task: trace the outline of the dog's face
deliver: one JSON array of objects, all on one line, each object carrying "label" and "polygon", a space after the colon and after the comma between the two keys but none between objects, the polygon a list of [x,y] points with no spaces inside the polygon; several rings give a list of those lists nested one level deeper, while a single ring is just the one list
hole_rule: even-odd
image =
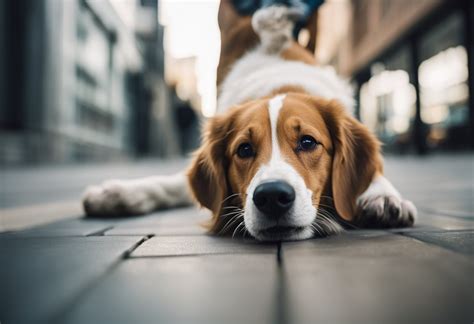
[{"label": "dog's face", "polygon": [[378,143],[363,126],[347,115],[337,103],[315,98],[301,94],[288,94],[249,102],[211,120],[206,131],[203,145],[198,152],[189,173],[191,188],[197,200],[214,213],[211,226],[214,231],[219,232],[247,230],[253,237],[262,240],[291,240],[311,237],[314,233],[337,231],[339,226],[327,216],[334,210],[347,221],[355,214],[355,199],[369,184],[378,164]]}]

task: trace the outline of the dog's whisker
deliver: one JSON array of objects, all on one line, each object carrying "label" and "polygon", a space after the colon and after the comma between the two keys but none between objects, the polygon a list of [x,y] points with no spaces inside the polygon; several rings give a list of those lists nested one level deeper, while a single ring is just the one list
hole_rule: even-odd
[{"label": "dog's whisker", "polygon": [[221,208],[224,209],[229,209],[244,210],[238,206],[234,205],[231,206],[230,204],[229,206],[225,206]]},{"label": "dog's whisker", "polygon": [[[324,208],[321,208],[321,210],[326,212],[330,214],[331,214],[331,218],[335,219],[337,218],[337,221],[335,222],[339,222],[346,226],[347,226],[353,229],[359,229],[360,227],[348,221],[347,221],[340,217],[335,217],[332,214],[332,213]],[[336,212],[336,211],[333,207],[334,212]],[[324,205],[323,207],[325,207]]]},{"label": "dog's whisker", "polygon": [[227,197],[221,202],[222,204],[228,200],[234,197],[242,195],[239,193],[235,193],[233,194],[232,194]]},{"label": "dog's whisker", "polygon": [[245,238],[247,234],[250,234],[245,225],[244,223],[244,225],[241,231],[242,231],[242,237]]},{"label": "dog's whisker", "polygon": [[240,232],[240,229],[239,229],[242,225],[245,229],[245,224],[243,219],[237,226],[234,230],[232,236],[233,239],[235,235]]},{"label": "dog's whisker", "polygon": [[337,210],[333,207],[335,206],[327,205],[322,203],[318,203],[318,207],[330,208],[331,209],[334,211],[335,211]]},{"label": "dog's whisker", "polygon": [[329,199],[332,201],[334,200],[333,197],[324,195],[321,195],[320,198]]},{"label": "dog's whisker", "polygon": [[320,229],[323,236],[327,235],[327,224],[322,212],[320,211],[317,215],[316,220],[315,218],[314,224]]},{"label": "dog's whisker", "polygon": [[222,218],[227,218],[227,217],[235,215],[240,213],[243,211],[231,211],[227,213],[220,216]]},{"label": "dog's whisker", "polygon": [[319,229],[320,229],[320,228],[319,224],[312,223],[311,226],[314,231],[313,230],[313,235],[315,230],[318,234],[318,235],[322,236],[322,234]]},{"label": "dog's whisker", "polygon": [[234,216],[222,227],[218,234],[221,235],[221,234],[225,234],[228,228],[229,228],[239,219],[238,216]]},{"label": "dog's whisker", "polygon": [[319,224],[323,229],[326,235],[329,235],[339,233],[342,231],[342,227],[340,225],[334,218],[332,214],[328,211],[321,208],[318,213],[316,218],[315,223]]},{"label": "dog's whisker", "polygon": [[245,211],[238,209],[234,210],[231,210],[226,213],[220,216],[222,217],[230,215],[243,213]]},{"label": "dog's whisker", "polygon": [[236,222],[244,218],[242,213],[239,214],[237,214],[230,219],[219,232],[219,234],[223,234],[230,228],[235,225]]},{"label": "dog's whisker", "polygon": [[241,210],[241,208],[236,206],[224,206],[226,207],[222,207],[222,209],[237,209]]},{"label": "dog's whisker", "polygon": [[235,214],[231,216],[226,221],[226,222],[221,228],[217,234],[219,235],[223,234],[227,226],[228,225],[233,221],[235,220],[236,216],[234,216],[237,214]]}]

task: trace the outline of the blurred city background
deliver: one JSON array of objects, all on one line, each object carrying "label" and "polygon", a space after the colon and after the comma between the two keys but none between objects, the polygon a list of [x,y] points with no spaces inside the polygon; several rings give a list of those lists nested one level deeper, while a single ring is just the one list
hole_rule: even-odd
[{"label": "blurred city background", "polygon": [[[324,239],[256,245],[249,241],[234,241],[206,236],[201,225],[211,212],[192,207],[160,211],[138,217],[114,217],[99,219],[85,217],[80,197],[86,187],[112,178],[127,179],[178,173],[189,165],[189,154],[200,144],[200,124],[216,112],[216,70],[219,58],[220,40],[217,19],[219,0],[0,0],[0,324],[15,323],[374,323],[471,323],[474,319],[473,263],[474,249],[474,47],[474,0],[326,0],[319,10],[316,56],[319,63],[331,65],[352,83],[357,101],[356,116],[384,142],[384,173],[403,196],[417,205],[418,217],[414,228],[367,231],[350,231]],[[303,30],[297,41],[308,42],[308,32]],[[329,214],[331,206],[320,206]]]},{"label": "blurred city background", "polygon": [[[199,131],[201,122],[215,113],[215,75],[220,45],[217,21],[219,0],[16,0],[0,2],[0,162],[5,165],[60,163],[87,161],[126,160],[145,157],[175,158],[188,155],[199,143]],[[428,154],[436,152],[469,151],[474,147],[473,127],[474,123],[473,70],[474,5],[473,1],[414,0],[327,0],[319,11],[316,57],[321,64],[331,64],[352,82],[358,102],[356,115],[385,142],[384,150],[396,154]]]}]

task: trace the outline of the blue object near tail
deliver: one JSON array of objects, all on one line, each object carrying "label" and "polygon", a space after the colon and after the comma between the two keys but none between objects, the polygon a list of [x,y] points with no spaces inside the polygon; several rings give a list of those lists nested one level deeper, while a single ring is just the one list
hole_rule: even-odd
[{"label": "blue object near tail", "polygon": [[273,5],[282,5],[286,6],[300,9],[303,14],[304,20],[307,20],[313,12],[323,4],[324,0],[232,0],[233,4],[235,8],[236,8],[240,15],[252,15],[256,11],[261,8],[266,7]]},{"label": "blue object near tail", "polygon": [[295,37],[297,36],[300,30],[306,23],[310,17],[313,12],[319,8],[324,2],[324,0],[232,0],[234,6],[240,15],[244,16],[251,15],[256,11],[261,8],[273,5],[282,5],[298,9],[302,12],[302,16],[301,20],[296,23],[294,33]]}]

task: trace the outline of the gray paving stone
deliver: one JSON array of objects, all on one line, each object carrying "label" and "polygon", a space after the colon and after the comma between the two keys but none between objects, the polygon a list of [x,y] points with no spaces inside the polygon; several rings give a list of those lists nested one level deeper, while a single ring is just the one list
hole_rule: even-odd
[{"label": "gray paving stone", "polygon": [[109,229],[114,225],[114,221],[98,220],[85,218],[81,218],[71,219],[55,222],[25,230],[15,232],[14,235],[25,237],[50,237],[73,236],[77,236],[100,235],[108,229]]},{"label": "gray paving stone", "polygon": [[153,237],[145,242],[132,252],[131,257],[151,257],[174,256],[196,255],[215,254],[255,253],[271,253],[276,251],[276,244],[264,244],[249,240],[240,240],[228,238],[208,236],[164,236],[162,237]]},{"label": "gray paving stone", "polygon": [[146,215],[131,217],[125,217],[114,220],[116,227],[140,227],[170,225],[196,225],[206,221],[210,218],[210,211],[203,209],[199,209],[195,207],[188,207],[186,208],[178,208],[159,211]]},{"label": "gray paving stone", "polygon": [[474,219],[474,196],[470,195],[464,192],[462,193],[465,197],[456,195],[453,192],[449,193],[437,193],[436,195],[431,192],[427,192],[432,195],[428,198],[415,198],[414,203],[420,208],[424,208],[428,210],[441,213],[447,215],[457,216],[464,217],[470,217]]},{"label": "gray paving stone", "polygon": [[138,218],[126,219],[116,223],[113,228],[105,232],[105,235],[154,235],[158,236],[195,235],[202,235],[206,234],[206,229],[201,225],[210,218],[210,212],[192,207],[190,208],[183,208],[161,211]]},{"label": "gray paving stone", "polygon": [[462,253],[474,255],[474,230],[468,230],[464,231],[449,231],[437,232],[433,231],[417,232],[408,232],[404,233],[404,235],[415,238],[422,241],[433,244]]},{"label": "gray paving stone", "polygon": [[16,166],[12,168],[2,165],[2,184],[0,191],[3,199],[0,199],[0,208],[9,207],[25,206],[48,202],[55,202],[63,200],[79,199],[86,187],[92,184],[97,184],[109,179],[131,179],[162,174],[173,174],[183,170],[190,164],[187,159],[166,160],[162,159],[143,161],[120,161],[109,163],[88,163],[41,166],[34,165],[30,167],[22,166]]},{"label": "gray paving stone", "polygon": [[[386,236],[390,234],[387,230],[377,229],[349,229],[345,231],[343,235],[349,236],[353,236],[356,238],[371,237],[375,237]],[[318,239],[320,238],[316,238],[314,239]]]},{"label": "gray paving stone", "polygon": [[422,224],[416,223],[414,226],[410,227],[399,228],[387,229],[388,232],[395,233],[415,232],[424,231],[438,231],[443,230],[443,229],[429,225],[425,225],[423,222]]},{"label": "gray paving stone", "polygon": [[278,313],[274,307],[278,292],[277,267],[274,254],[238,254],[236,255],[211,255],[165,258],[132,258],[123,262],[106,278],[99,283],[80,300],[74,309],[61,319],[61,323],[238,323],[275,323],[274,315]]},{"label": "gray paving stone", "polygon": [[474,263],[472,258],[407,237],[399,235],[360,236],[343,234],[337,237],[283,244],[283,255],[286,281],[286,299],[290,301],[287,312],[291,323],[426,323],[470,323],[474,317],[474,283],[472,277],[474,270]]},{"label": "gray paving stone", "polygon": [[94,282],[119,260],[121,255],[139,241],[141,237],[62,237],[40,238],[11,237],[1,236],[0,241],[0,319],[1,323],[50,323],[51,317],[70,302],[88,285]]},{"label": "gray paving stone", "polygon": [[404,197],[410,200],[420,209],[428,210],[434,212],[438,212],[447,215],[466,217],[470,217],[474,218],[474,198],[472,194],[463,190],[449,191],[442,191],[434,189],[424,188],[422,192],[404,194]]},{"label": "gray paving stone", "polygon": [[438,229],[451,230],[459,230],[474,229],[474,219],[450,216],[443,215],[435,213],[427,212],[423,210],[419,210],[419,216],[416,222],[417,226],[424,227],[430,227]]},{"label": "gray paving stone", "polygon": [[128,227],[124,226],[116,227],[106,231],[103,235],[137,235],[172,236],[185,236],[206,235],[206,229],[198,225],[188,225],[184,224],[182,225],[164,225],[158,226],[154,225],[139,227]]},{"label": "gray paving stone", "polygon": [[474,217],[474,156],[471,154],[467,155],[431,156],[424,158],[413,157],[403,158],[386,157],[385,161],[385,174],[406,199],[412,200],[419,208],[427,208],[456,216],[469,216]]}]

